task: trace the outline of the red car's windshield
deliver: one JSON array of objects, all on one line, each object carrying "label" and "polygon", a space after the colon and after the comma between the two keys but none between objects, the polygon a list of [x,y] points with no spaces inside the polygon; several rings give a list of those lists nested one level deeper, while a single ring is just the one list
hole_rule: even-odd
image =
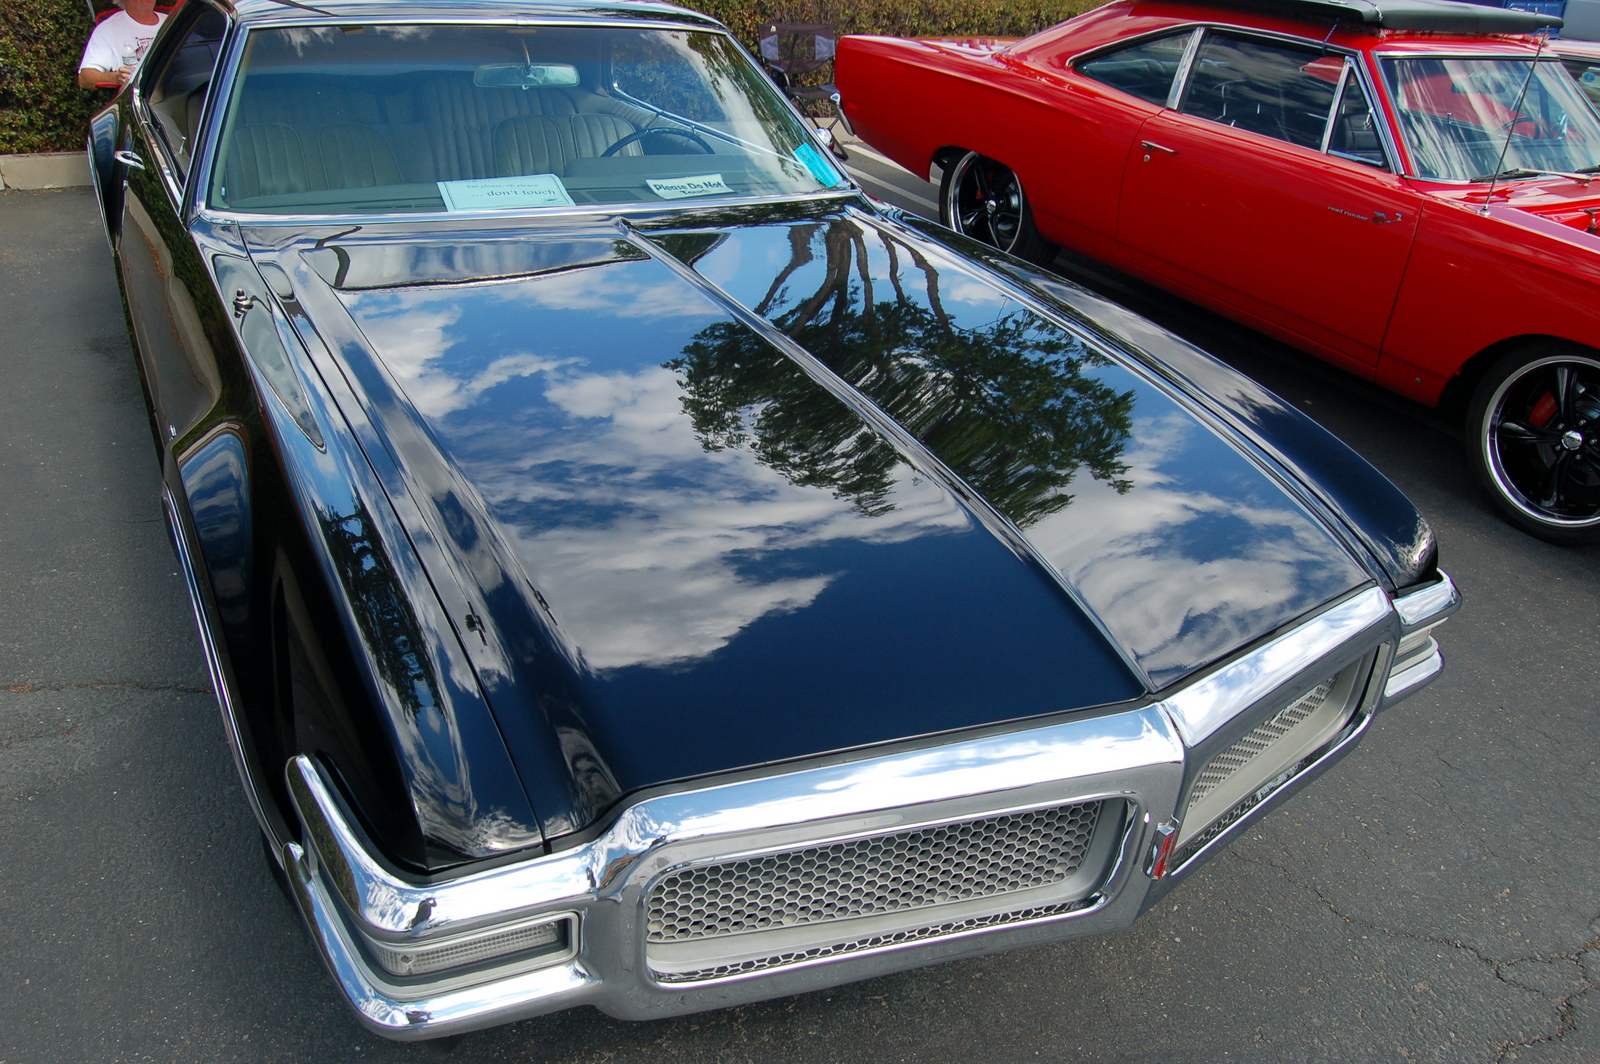
[{"label": "red car's windshield", "polygon": [[1600,166],[1600,119],[1554,56],[1548,62],[1505,58],[1408,58],[1383,60],[1381,65],[1412,160],[1415,176],[1452,181],[1488,181],[1497,174],[1588,171]]}]

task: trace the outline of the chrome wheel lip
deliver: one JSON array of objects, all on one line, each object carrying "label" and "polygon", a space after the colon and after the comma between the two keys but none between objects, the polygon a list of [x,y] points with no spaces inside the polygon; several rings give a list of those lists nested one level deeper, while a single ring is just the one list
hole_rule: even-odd
[{"label": "chrome wheel lip", "polygon": [[[1508,392],[1531,374],[1554,365],[1567,364],[1580,365],[1600,377],[1600,360],[1574,354],[1546,356],[1525,364],[1500,384],[1489,398],[1482,420],[1477,427],[1477,444],[1482,452],[1486,468],[1498,493],[1504,501],[1531,520],[1555,529],[1583,529],[1600,527],[1600,510],[1588,517],[1576,518],[1554,514],[1533,504],[1516,484],[1502,462],[1498,434],[1503,406]],[[1578,447],[1572,447],[1561,441],[1567,455],[1576,455],[1584,445],[1581,434]]]},{"label": "chrome wheel lip", "polygon": [[977,164],[990,160],[976,152],[969,152],[958,161],[948,183],[943,206],[951,229],[1007,253],[1013,253],[1022,239],[1026,197],[1020,181],[1014,172],[999,162],[994,164],[1009,174],[1015,195],[1015,206],[1006,213],[1013,216],[1011,238],[1003,244],[997,242],[998,233],[995,227],[995,216],[1001,212],[994,205],[997,201],[989,198],[984,213],[985,225],[989,232],[989,238],[968,229],[962,222],[960,206],[962,185]]}]

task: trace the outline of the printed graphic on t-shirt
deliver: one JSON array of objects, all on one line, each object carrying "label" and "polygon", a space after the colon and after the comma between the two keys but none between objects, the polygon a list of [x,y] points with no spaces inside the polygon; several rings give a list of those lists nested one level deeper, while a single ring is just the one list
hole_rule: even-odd
[{"label": "printed graphic on t-shirt", "polygon": [[138,67],[166,16],[158,13],[156,25],[144,25],[134,21],[125,11],[118,11],[96,26],[86,46],[79,68],[115,71],[123,66]]}]

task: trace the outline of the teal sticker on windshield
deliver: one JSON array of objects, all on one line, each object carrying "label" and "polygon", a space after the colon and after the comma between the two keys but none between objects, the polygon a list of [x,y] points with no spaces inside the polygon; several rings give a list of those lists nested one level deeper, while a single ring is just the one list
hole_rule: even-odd
[{"label": "teal sticker on windshield", "polygon": [[574,202],[559,179],[552,173],[501,178],[442,181],[436,182],[449,212],[459,211],[531,208],[557,206],[573,206]]},{"label": "teal sticker on windshield", "polygon": [[802,143],[794,152],[795,157],[806,166],[809,172],[825,187],[835,187],[841,182],[837,172],[829,163],[818,148],[809,143]]}]

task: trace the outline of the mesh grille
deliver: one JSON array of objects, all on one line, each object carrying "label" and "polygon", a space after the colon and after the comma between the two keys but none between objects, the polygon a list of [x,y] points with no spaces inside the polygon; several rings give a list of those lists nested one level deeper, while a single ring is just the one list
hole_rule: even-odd
[{"label": "mesh grille", "polygon": [[940,925],[869,937],[857,940],[680,973],[655,973],[655,979],[665,983],[684,983],[731,977],[886,946],[906,944],[1001,925],[1065,915],[1091,907],[1093,900],[1085,900],[945,923]]},{"label": "mesh grille", "polygon": [[1313,764],[1319,755],[1313,753],[1242,800],[1198,835],[1184,844],[1170,859],[1170,868],[1179,869],[1207,845],[1248,814],[1280,788]]},{"label": "mesh grille", "polygon": [[473,937],[464,941],[433,946],[395,947],[373,941],[371,946],[383,967],[396,976],[422,975],[524,951],[546,948],[545,953],[565,949],[566,926],[564,921],[516,928],[496,934]]},{"label": "mesh grille", "polygon": [[1240,739],[1212,760],[1198,777],[1190,797],[1190,805],[1197,803],[1278,740],[1291,731],[1324,704],[1332,690],[1337,677],[1330,677]]},{"label": "mesh grille", "polygon": [[1078,871],[1089,848],[1102,803],[1086,802],[691,868],[669,874],[654,887],[648,899],[648,942],[680,942],[885,913],[1002,894],[1066,880]]}]

